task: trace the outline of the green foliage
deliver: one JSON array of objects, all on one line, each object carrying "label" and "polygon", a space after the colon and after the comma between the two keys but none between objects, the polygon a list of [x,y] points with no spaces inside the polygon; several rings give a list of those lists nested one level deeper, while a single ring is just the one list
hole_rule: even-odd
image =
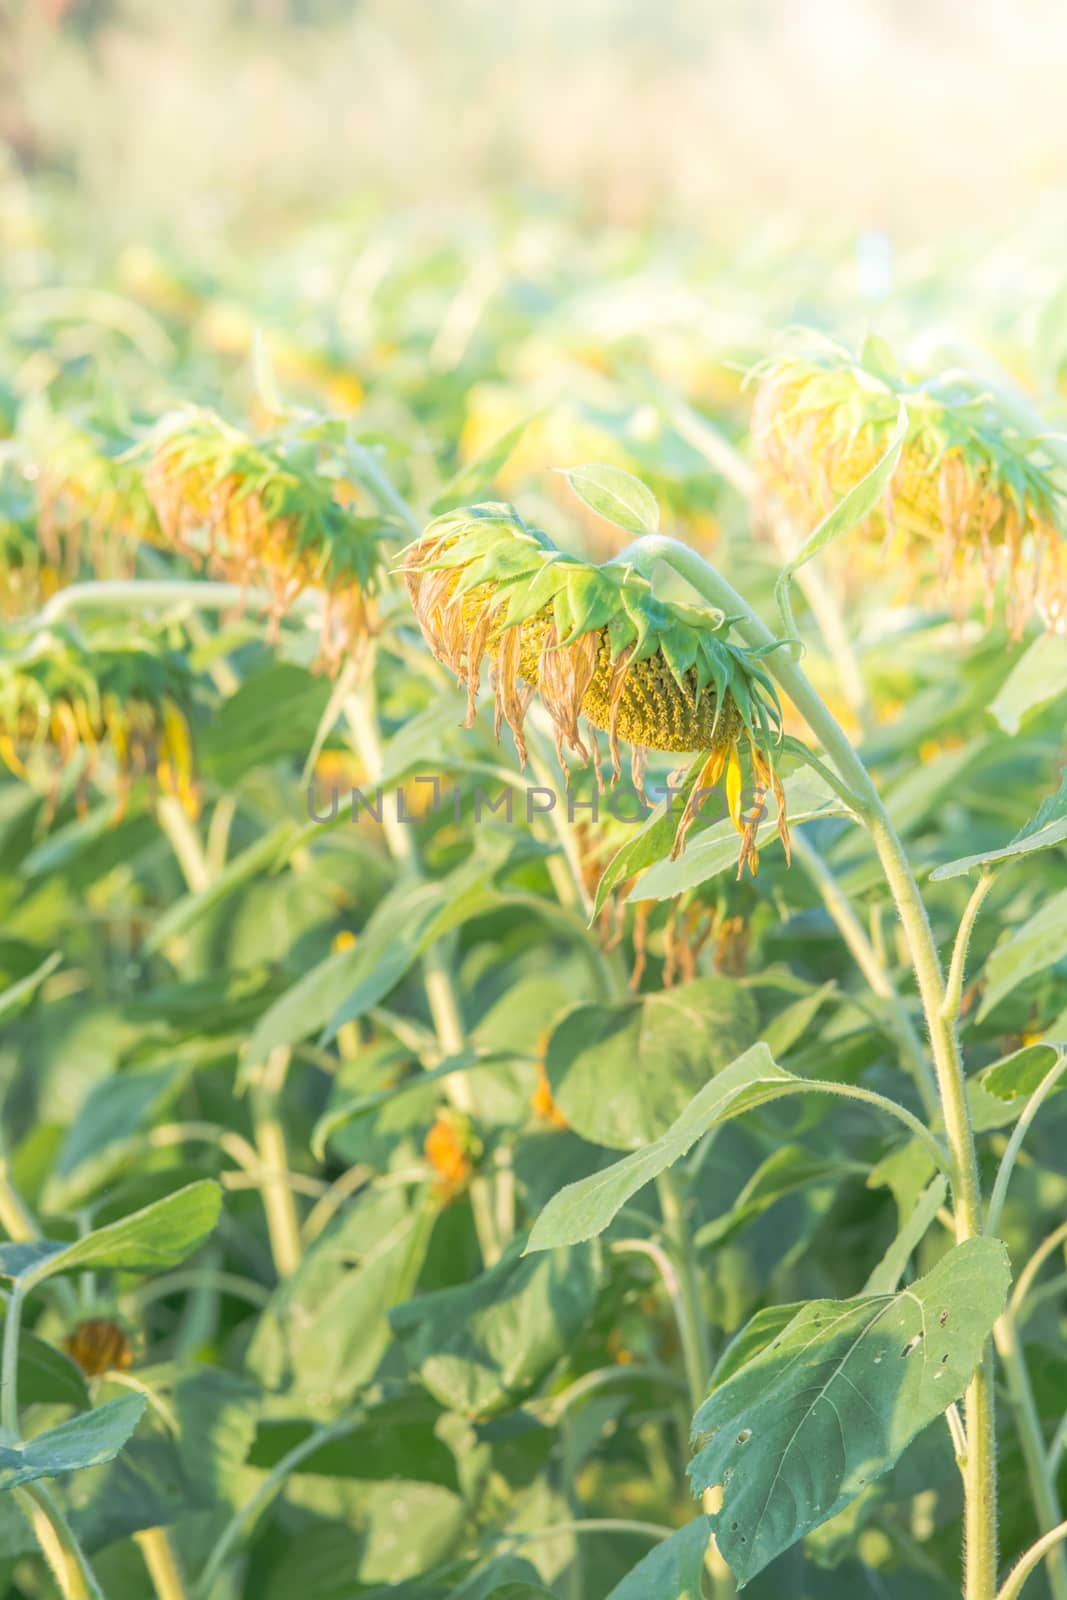
[{"label": "green foliage", "polygon": [[[768,251],[764,267],[663,227],[601,241],[555,214],[474,229],[441,216],[399,232],[339,213],[301,241],[272,223],[264,256],[212,246],[119,252],[66,236],[47,209],[15,209],[0,168],[0,1084],[0,1533],[0,1600],[58,1594],[25,1511],[38,1480],[109,1595],[149,1600],[161,1528],[196,1600],[696,1600],[745,1588],[757,1600],[942,1600],[961,1589],[960,1402],[996,1329],[1003,1569],[1062,1509],[1064,1094],[1047,1093],[1067,1035],[1067,843],[1062,710],[1067,671],[1055,609],[1018,642],[978,603],[949,618],[943,590],[881,540],[916,444],[927,450],[925,489],[956,448],[1004,492],[987,525],[1029,504],[1048,540],[1064,525],[1062,396],[1041,394],[1041,419],[993,373],[912,372],[906,337],[959,307],[950,281],[901,279],[888,312],[903,351],[870,337],[857,363],[826,346],[800,410],[835,413],[840,464],[859,441],[863,469],[811,519],[787,526],[759,474],[752,401],[734,374],[759,363],[801,306],[835,336],[862,319],[852,250]],[[579,678],[633,664],[632,694],[737,707],[699,751],[645,744],[647,811],[573,757],[594,753]],[[956,1239],[967,1165],[932,1085],[931,1045],[956,1032],[985,1205],[1000,1169],[993,1235]],[[892,829],[901,838],[945,969],[979,872],[997,875],[944,990],[913,961],[925,918],[883,871]],[[984,338],[1038,396],[1055,363],[999,293]],[[833,710],[885,800],[888,829],[825,720],[795,690],[800,669]],[[460,596],[449,652],[423,648],[427,585]],[[763,849],[779,824],[778,780],[800,849]],[[797,615],[774,639],[776,574]],[[526,767],[493,725],[506,719],[526,735]],[[739,821],[750,770],[767,814]],[[810,431],[803,460],[813,483],[827,466]],[[736,883],[739,829],[757,874]],[[976,521],[953,559],[982,550]],[[744,774],[727,750],[747,728]],[[1062,335],[1062,294],[1043,323]]]}]

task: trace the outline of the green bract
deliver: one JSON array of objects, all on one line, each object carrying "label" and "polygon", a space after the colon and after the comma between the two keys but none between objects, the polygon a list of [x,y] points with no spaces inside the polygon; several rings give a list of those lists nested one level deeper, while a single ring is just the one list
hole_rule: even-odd
[{"label": "green bract", "polygon": [[506,718],[524,759],[523,721],[534,688],[554,721],[561,759],[564,742],[584,760],[600,764],[595,731],[582,735],[577,718],[608,734],[614,777],[620,777],[619,737],[631,744],[634,783],[641,792],[648,750],[709,753],[678,827],[674,850],[680,851],[699,802],[699,791],[726,776],[730,813],[743,837],[739,870],[749,860],[755,871],[755,824],[742,810],[738,743],[744,737],[758,789],[773,789],[779,804],[779,829],[788,849],[788,835],[772,751],[781,734],[781,707],[773,684],[758,662],[758,654],[728,641],[729,620],[712,607],[659,600],[648,580],[624,560],[595,566],[559,551],[543,531],[527,526],[513,507],[491,503],[440,516],[406,553],[405,576],[420,625],[436,657],[452,669],[468,691],[468,725],[473,718],[483,656],[494,664],[498,728]]}]

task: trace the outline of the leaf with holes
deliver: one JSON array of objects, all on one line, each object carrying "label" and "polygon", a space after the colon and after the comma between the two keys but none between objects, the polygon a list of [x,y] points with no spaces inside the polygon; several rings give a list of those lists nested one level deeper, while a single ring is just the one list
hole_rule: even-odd
[{"label": "leaf with holes", "polygon": [[701,1443],[690,1469],[694,1493],[721,1487],[722,1504],[713,1521],[719,1549],[742,1585],[807,1532],[836,1514],[896,1461],[909,1442],[963,1393],[1006,1298],[1010,1277],[1006,1248],[999,1240],[980,1237],[952,1249],[928,1275],[897,1293],[810,1302],[714,1389],[694,1418],[694,1432]]}]

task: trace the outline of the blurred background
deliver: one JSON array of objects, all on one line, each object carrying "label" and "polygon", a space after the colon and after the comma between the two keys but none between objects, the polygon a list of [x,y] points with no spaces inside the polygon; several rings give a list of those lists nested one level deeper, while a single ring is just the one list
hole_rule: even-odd
[{"label": "blurred background", "polygon": [[1067,11],[1053,0],[710,0],[349,0],[5,0],[0,7],[0,137],[16,170],[57,187],[77,186],[99,240],[194,227],[206,236],[269,238],[297,220],[358,207],[567,205],[595,223],[672,222],[718,236],[786,214],[832,228],[883,231],[906,244],[1010,227],[1061,192],[1067,173],[1062,107]]}]

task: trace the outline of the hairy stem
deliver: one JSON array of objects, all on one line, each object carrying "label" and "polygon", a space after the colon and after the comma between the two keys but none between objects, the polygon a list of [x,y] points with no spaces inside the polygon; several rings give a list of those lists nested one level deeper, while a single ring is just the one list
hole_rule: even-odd
[{"label": "hairy stem", "polygon": [[14,1489],[15,1499],[30,1523],[49,1567],[55,1578],[64,1600],[106,1600],[104,1595],[63,1511],[49,1489],[41,1481]]},{"label": "hairy stem", "polygon": [[[853,796],[877,852],[905,934],[930,1035],[939,1099],[953,1161],[954,1218],[959,1243],[983,1233],[982,1197],[973,1128],[967,1102],[964,1070],[954,1014],[946,1001],[946,987],[929,920],[900,839],[868,772],[834,717],[787,650],[775,650],[767,656],[768,667],[804,718]],[[997,1500],[992,1348],[991,1341],[967,1389],[965,1404],[968,1445],[965,1478],[965,1600],[994,1600],[997,1564]],[[639,540],[627,553],[630,559],[648,566],[658,558],[667,562],[709,603],[738,618],[738,632],[751,646],[773,646],[776,639],[740,594],[690,548],[666,536],[655,535]]]},{"label": "hairy stem", "polygon": [[862,926],[850,902],[832,873],[799,830],[792,842],[792,854],[820,892],[824,905],[873,993],[884,1002],[895,1033],[908,1062],[928,1116],[938,1109],[937,1089],[927,1054],[886,968]]},{"label": "hairy stem", "polygon": [[156,1527],[133,1534],[134,1542],[138,1545],[152,1581],[158,1600],[187,1600],[188,1592],[180,1564],[167,1528]]},{"label": "hairy stem", "polygon": [[[465,1044],[465,1029],[450,965],[441,943],[432,945],[421,960],[424,989],[439,1046],[444,1057],[459,1055]],[[364,685],[345,699],[344,711],[356,751],[364,765],[370,785],[378,785],[384,772],[384,756],[373,699],[373,664],[369,665]],[[492,1266],[501,1255],[490,1185],[484,1177],[475,1176],[470,1183],[470,1200],[480,1248],[486,1266]],[[400,822],[386,804],[382,809],[384,835],[391,857],[413,877],[423,874],[412,827]],[[470,1086],[461,1073],[455,1073],[443,1079],[443,1090],[454,1107],[468,1116],[475,1110]]]}]

